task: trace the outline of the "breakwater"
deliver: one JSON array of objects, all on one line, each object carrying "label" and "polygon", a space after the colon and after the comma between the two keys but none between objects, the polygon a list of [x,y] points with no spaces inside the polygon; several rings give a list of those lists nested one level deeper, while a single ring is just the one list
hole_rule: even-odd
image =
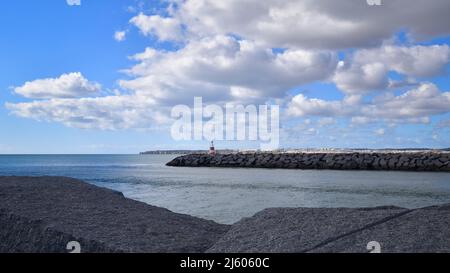
[{"label": "breakwater", "polygon": [[254,168],[275,168],[298,169],[320,169],[343,170],[387,170],[410,171],[439,171],[446,172],[450,171],[450,152],[423,151],[421,152],[325,152],[303,153],[278,153],[264,152],[242,153],[235,153],[211,155],[205,154],[190,154],[178,157],[167,163],[168,166],[185,167],[231,167]]}]

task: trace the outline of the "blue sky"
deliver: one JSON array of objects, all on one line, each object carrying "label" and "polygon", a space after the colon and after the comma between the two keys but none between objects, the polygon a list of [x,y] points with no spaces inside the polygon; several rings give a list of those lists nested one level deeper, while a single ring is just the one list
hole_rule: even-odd
[{"label": "blue sky", "polygon": [[[190,1],[82,0],[80,5],[69,5],[65,0],[43,1],[16,0],[3,2],[0,12],[1,43],[0,50],[0,153],[135,153],[150,149],[203,148],[208,142],[175,142],[170,135],[169,108],[179,103],[191,105],[194,96],[202,95],[207,102],[221,104],[230,101],[246,104],[259,104],[275,100],[283,107],[281,147],[450,147],[450,80],[448,76],[450,57],[450,21],[440,12],[448,6],[442,1],[418,1],[409,12],[398,15],[396,1],[377,10],[364,4],[348,8],[312,1],[285,1],[281,4],[269,1],[263,6],[256,1],[244,1],[255,12],[242,14],[243,4],[230,1],[217,8],[217,2],[205,0],[199,7]],[[258,143],[220,142],[222,148],[256,148]],[[378,18],[376,13],[382,13],[386,21],[374,24],[370,30],[364,29]],[[114,35],[123,31],[123,40],[118,42]],[[68,81],[70,94],[63,95]],[[307,21],[300,18],[320,18]]]},{"label": "blue sky", "polygon": [[[86,1],[80,6],[70,6],[64,1],[39,1],[19,0],[2,3],[0,22],[4,42],[0,43],[0,74],[0,85],[1,89],[0,96],[0,153],[134,153],[155,145],[165,145],[160,136],[154,137],[153,133],[140,133],[133,130],[119,131],[85,130],[71,128],[55,123],[39,122],[14,116],[2,105],[6,102],[19,102],[28,100],[14,94],[8,87],[18,86],[29,80],[58,76],[65,72],[82,71],[87,78],[91,78],[112,90],[116,85],[116,80],[123,74],[118,71],[131,65],[127,57],[145,49],[151,39],[136,32],[130,34],[126,43],[117,43],[113,38],[115,30],[127,26],[131,14],[127,10],[128,6],[135,5],[135,1],[112,0]],[[149,8],[158,6],[158,1],[148,4]]]}]

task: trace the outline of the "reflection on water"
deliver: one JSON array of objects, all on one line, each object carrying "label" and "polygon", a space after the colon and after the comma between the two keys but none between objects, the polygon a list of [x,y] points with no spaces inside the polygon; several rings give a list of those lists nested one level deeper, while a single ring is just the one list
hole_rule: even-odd
[{"label": "reflection on water", "polygon": [[450,202],[450,173],[379,172],[363,171],[292,170],[197,168],[182,168],[166,167],[165,163],[171,160],[174,156],[168,155],[26,155],[22,156],[0,156],[0,175],[28,175],[32,176],[47,175],[68,176],[78,178],[97,185],[121,191],[128,197],[154,205],[164,207],[176,212],[189,214],[223,223],[231,223],[269,207],[360,207],[384,205],[394,205],[411,208]]}]

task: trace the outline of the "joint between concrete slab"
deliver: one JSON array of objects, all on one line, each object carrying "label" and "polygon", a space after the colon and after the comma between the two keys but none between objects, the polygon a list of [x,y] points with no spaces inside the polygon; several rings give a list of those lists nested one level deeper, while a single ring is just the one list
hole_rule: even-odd
[{"label": "joint between concrete slab", "polygon": [[383,224],[403,216],[417,210],[418,209],[410,209],[412,210],[407,210],[397,214],[390,216],[387,217],[369,224],[358,229],[353,230],[343,234],[333,237],[330,238],[320,243],[315,246],[305,250],[299,251],[302,253],[306,253],[320,248],[326,245],[346,237],[376,226]]}]

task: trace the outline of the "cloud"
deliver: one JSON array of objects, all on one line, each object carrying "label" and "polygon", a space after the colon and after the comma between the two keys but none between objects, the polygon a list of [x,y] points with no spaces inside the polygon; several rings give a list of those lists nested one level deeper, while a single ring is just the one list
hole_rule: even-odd
[{"label": "cloud", "polygon": [[183,39],[183,33],[182,28],[180,22],[176,19],[168,17],[162,17],[158,15],[154,15],[148,16],[142,13],[134,17],[130,21],[130,23],[136,26],[140,30],[142,34],[146,36],[150,35],[154,35],[162,41],[179,41]]},{"label": "cloud", "polygon": [[110,96],[90,98],[70,99],[53,99],[14,104],[10,103],[6,103],[6,108],[19,117],[29,118],[40,121],[54,122],[58,122],[70,127],[85,129],[118,130],[116,129],[143,128],[147,129],[155,125],[167,122],[166,116],[160,113],[160,110],[154,110],[155,106],[153,102],[148,98],[134,95],[118,95],[114,96]]},{"label": "cloud", "polygon": [[57,78],[38,79],[30,82],[27,82],[22,86],[14,88],[14,92],[27,98],[41,99],[50,98],[73,98],[93,95],[101,90],[101,85],[97,83],[88,81],[79,71],[74,73],[64,74]]},{"label": "cloud", "polygon": [[67,4],[70,6],[75,6],[73,5],[77,6],[80,6],[81,4],[81,0],[66,0]]},{"label": "cloud", "polygon": [[131,58],[137,60],[137,64],[127,71],[134,79],[121,81],[120,85],[124,88],[136,91],[141,94],[145,93],[154,99],[166,104],[184,102],[191,102],[194,96],[203,96],[205,100],[214,101],[232,100],[243,101],[257,101],[284,97],[289,89],[303,84],[326,79],[333,74],[337,64],[337,57],[335,53],[324,51],[290,50],[276,53],[269,49],[250,41],[242,40],[227,36],[215,36],[196,41],[192,41],[183,48],[177,51],[163,52],[148,48],[145,52],[136,55]]},{"label": "cloud", "polygon": [[130,58],[138,63],[126,71],[133,79],[119,81],[120,86],[129,90],[129,95],[118,94],[114,96],[87,98],[100,90],[100,86],[87,80],[79,73],[65,74],[56,79],[47,79],[35,80],[15,89],[17,93],[29,98],[48,99],[7,105],[8,109],[17,116],[44,121],[59,122],[71,127],[84,128],[116,129],[127,128],[145,128],[164,121],[168,122],[169,108],[179,103],[192,104],[193,96],[202,96],[205,102],[224,103],[230,101],[255,103],[259,101],[264,102],[270,98],[284,98],[287,90],[299,85],[325,79],[332,75],[337,64],[337,57],[335,53],[324,51],[290,50],[275,52],[255,43],[226,36],[216,36],[189,43],[185,48],[175,51],[160,51],[150,48]]},{"label": "cloud", "polygon": [[450,60],[450,49],[448,45],[415,46],[408,47],[394,46],[387,45],[376,49],[369,49],[361,50],[356,53],[355,60],[358,63],[374,63],[379,62],[385,64],[391,70],[412,77],[430,77],[443,74]]},{"label": "cloud", "polygon": [[387,76],[389,70],[385,63],[377,62],[362,64],[353,63],[347,66],[344,62],[340,62],[333,80],[338,88],[348,94],[356,94],[366,92],[366,91],[383,90],[387,88],[389,83]]},{"label": "cloud", "polygon": [[373,132],[377,135],[380,136],[384,136],[386,132],[384,128],[380,128],[378,129],[377,129]]},{"label": "cloud", "polygon": [[450,92],[441,92],[434,84],[428,83],[423,83],[418,87],[397,96],[390,94],[376,97],[369,102],[360,102],[356,104],[351,104],[348,99],[329,101],[320,99],[308,98],[302,94],[295,96],[288,105],[287,114],[298,117],[309,117],[313,116],[324,117],[341,117],[354,119],[355,123],[362,124],[377,121],[384,121],[398,123],[421,123],[428,122],[430,116],[445,114],[450,112]]},{"label": "cloud", "polygon": [[389,95],[375,99],[374,104],[363,109],[364,115],[370,115],[374,117],[380,117],[390,119],[399,119],[418,118],[442,114],[450,112],[450,92],[440,92],[438,88],[433,84],[429,83],[423,83],[417,89],[410,90],[399,96]]},{"label": "cloud", "polygon": [[416,46],[407,47],[387,45],[379,48],[357,50],[352,57],[347,61],[342,61],[339,65],[333,80],[337,87],[346,93],[351,94],[386,89],[394,82],[388,78],[388,72],[392,71],[408,77],[417,77],[422,78],[435,76],[444,74],[450,59],[450,49],[448,45]]},{"label": "cloud", "polygon": [[126,38],[126,32],[124,31],[116,31],[114,34],[114,39],[119,42],[121,42],[125,40]]},{"label": "cloud", "polygon": [[383,5],[374,7],[367,5],[366,1],[356,0],[341,1],[327,0],[267,0],[263,1],[253,0],[242,1],[238,0],[220,1],[212,0],[188,0],[184,1],[172,1],[179,7],[172,11],[172,16],[185,25],[189,33],[193,36],[207,36],[213,34],[227,34],[231,33],[249,40],[261,41],[270,47],[297,48],[315,48],[338,49],[366,47],[380,45],[382,41],[390,38],[400,30],[405,29],[411,38],[422,39],[450,34],[450,18],[447,13],[450,8],[450,2],[446,0],[396,0],[384,1]]},{"label": "cloud", "polygon": [[[288,101],[286,111],[288,118],[319,117],[315,128],[304,129],[311,135],[319,135],[323,130],[340,126],[339,118],[348,119],[353,125],[386,122],[390,124],[379,124],[366,133],[373,135],[375,128],[384,128],[393,123],[428,123],[431,116],[449,113],[449,92],[441,92],[428,78],[445,74],[450,58],[449,45],[415,46],[416,41],[450,34],[450,20],[447,14],[450,4],[449,0],[391,0],[378,7],[371,7],[361,0],[336,1],[332,0],[276,0],[257,1],[169,0],[167,9],[155,14],[135,13],[129,22],[143,34],[167,43],[170,50],[158,49],[158,43],[142,52],[131,56],[132,66],[122,71],[128,76],[118,82],[122,90],[111,96],[101,96],[99,84],[87,80],[79,73],[64,74],[58,78],[34,80],[14,89],[17,94],[37,100],[6,105],[11,112],[18,116],[44,121],[59,122],[69,127],[111,129],[148,128],[168,121],[169,108],[180,103],[192,105],[193,96],[202,96],[205,103],[219,103],[233,102],[257,104],[272,101]],[[292,95],[303,86],[315,82],[333,83],[344,95],[342,100],[328,100],[309,97],[303,94]],[[118,31],[114,33],[114,40],[125,41],[127,31]],[[395,41],[398,31],[403,31],[406,38]],[[399,73],[400,80],[391,76]],[[328,97],[324,92],[319,97]]]},{"label": "cloud", "polygon": [[336,120],[335,119],[330,117],[325,117],[327,118],[323,118],[319,119],[318,124],[320,127],[324,127],[329,126],[336,124]]}]

